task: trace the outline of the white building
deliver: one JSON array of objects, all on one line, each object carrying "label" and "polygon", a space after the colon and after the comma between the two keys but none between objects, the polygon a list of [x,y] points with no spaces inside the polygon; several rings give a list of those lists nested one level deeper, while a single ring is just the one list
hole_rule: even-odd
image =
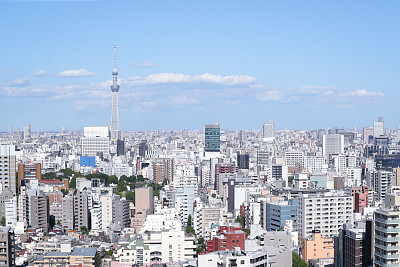
[{"label": "white building", "polygon": [[311,234],[312,230],[319,229],[321,234],[333,237],[339,233],[338,230],[346,223],[353,224],[353,197],[330,192],[323,195],[314,196],[316,195],[310,196],[304,195],[298,199],[297,220],[297,224],[299,235],[299,241],[303,238],[307,237]]},{"label": "white building", "polygon": [[108,127],[84,127],[84,136],[82,139],[82,155],[87,156],[96,156],[97,153],[109,154],[110,149],[110,145],[109,132]]},{"label": "white building", "polygon": [[120,263],[133,264],[140,266],[151,263],[174,263],[195,258],[196,239],[191,235],[186,235],[183,230],[179,229],[180,230],[174,230],[155,232],[148,232],[142,235],[142,238],[135,239],[126,246],[118,246],[114,255],[116,262],[110,266],[121,266]]},{"label": "white building", "polygon": [[300,151],[287,151],[289,152],[285,152],[285,161],[287,166],[290,167],[294,167],[297,165],[295,164],[300,164],[302,167],[304,164],[304,153]]},{"label": "white building", "polygon": [[327,171],[328,167],[326,159],[326,157],[322,156],[305,156],[304,159],[304,167],[308,173],[311,173],[316,171],[325,172]]},{"label": "white building", "polygon": [[275,125],[275,121],[269,120],[268,122],[263,124],[263,138],[266,140],[271,140],[275,139],[276,133]]},{"label": "white building", "polygon": [[14,227],[17,223],[17,197],[15,196],[5,201],[5,212],[6,226]]},{"label": "white building", "polygon": [[373,125],[373,136],[376,137],[383,136],[384,134],[384,122],[374,122]]},{"label": "white building", "polygon": [[328,157],[328,156],[333,154],[335,155],[344,153],[344,136],[340,134],[330,134],[326,135],[323,135],[323,156]]}]

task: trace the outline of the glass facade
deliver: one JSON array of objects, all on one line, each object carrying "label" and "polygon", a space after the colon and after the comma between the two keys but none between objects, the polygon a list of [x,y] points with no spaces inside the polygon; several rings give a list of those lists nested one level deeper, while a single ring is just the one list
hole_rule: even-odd
[{"label": "glass facade", "polygon": [[206,125],[205,128],[205,151],[208,152],[220,152],[220,129],[219,124],[214,124],[216,125]]}]

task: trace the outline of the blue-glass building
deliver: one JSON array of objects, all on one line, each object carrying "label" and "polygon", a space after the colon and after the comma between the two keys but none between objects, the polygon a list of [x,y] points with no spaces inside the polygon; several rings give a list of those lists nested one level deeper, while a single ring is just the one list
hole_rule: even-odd
[{"label": "blue-glass building", "polygon": [[291,200],[274,203],[266,203],[266,217],[265,215],[266,223],[266,231],[279,231],[285,224],[285,220],[293,220],[293,229],[297,229],[297,199],[289,199]]},{"label": "blue-glass building", "polygon": [[95,157],[87,157],[81,156],[80,159],[80,166],[84,166],[88,167],[90,166],[94,168],[95,168],[96,164],[95,161]]},{"label": "blue-glass building", "polygon": [[220,152],[220,128],[219,124],[213,124],[211,125],[205,125],[205,151],[208,152]]}]

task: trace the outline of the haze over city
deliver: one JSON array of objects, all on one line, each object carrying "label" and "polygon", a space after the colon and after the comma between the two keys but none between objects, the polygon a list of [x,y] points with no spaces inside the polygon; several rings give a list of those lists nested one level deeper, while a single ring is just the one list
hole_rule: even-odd
[{"label": "haze over city", "polygon": [[166,1],[0,1],[2,15],[0,28],[4,38],[0,45],[2,56],[0,64],[1,130],[6,132],[10,125],[21,128],[27,123],[42,130],[60,130],[62,126],[72,130],[81,130],[88,125],[100,126],[110,124],[111,94],[112,48],[114,44],[118,47],[117,58],[121,88],[119,94],[120,130],[201,129],[205,123],[218,122],[226,129],[259,129],[266,118],[275,120],[279,129],[295,129],[366,126],[379,116],[385,117],[387,126],[396,129],[399,125],[397,121],[399,93],[397,78],[400,42],[398,13],[400,5],[397,1],[351,1],[202,1],[191,2]]}]

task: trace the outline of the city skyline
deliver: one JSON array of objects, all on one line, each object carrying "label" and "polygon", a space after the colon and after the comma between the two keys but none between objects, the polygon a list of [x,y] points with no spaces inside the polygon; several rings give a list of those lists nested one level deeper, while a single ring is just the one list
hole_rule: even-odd
[{"label": "city skyline", "polygon": [[[110,49],[115,43],[118,47],[121,91],[119,98],[120,130],[200,129],[207,123],[219,122],[225,129],[261,129],[264,122],[271,120],[277,121],[277,129],[297,129],[339,127],[369,126],[380,116],[386,117],[385,127],[397,128],[396,114],[400,111],[396,104],[400,96],[397,89],[396,76],[397,48],[400,42],[395,25],[399,20],[395,11],[400,5],[393,0],[375,6],[373,2],[353,2],[318,3],[318,1],[277,3],[256,1],[253,5],[237,2],[167,3],[161,1],[147,2],[120,1],[118,5],[104,1],[0,1],[0,7],[6,11],[1,29],[10,42],[3,42],[0,47],[5,52],[0,67],[0,96],[3,101],[1,131],[8,131],[9,126],[22,129],[29,122],[34,130],[38,124],[41,131],[59,130],[63,126],[71,130],[82,130],[84,126],[106,126],[110,123],[111,103]],[[112,7],[118,16],[108,16]],[[111,38],[104,38],[105,33],[111,33]],[[12,16],[17,12],[22,16]]]}]

